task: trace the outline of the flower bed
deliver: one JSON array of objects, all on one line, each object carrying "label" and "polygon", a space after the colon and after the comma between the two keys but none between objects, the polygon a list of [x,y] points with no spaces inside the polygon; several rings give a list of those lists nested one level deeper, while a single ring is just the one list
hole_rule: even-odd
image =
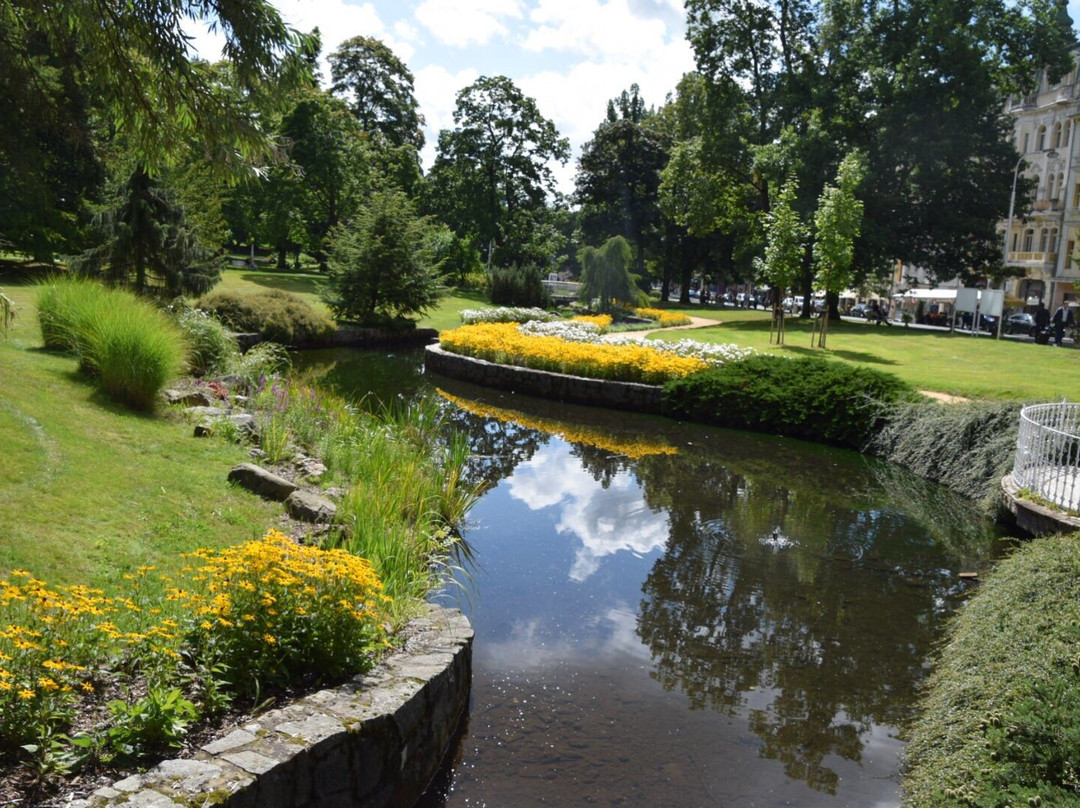
[{"label": "flower bed", "polygon": [[708,363],[699,358],[682,356],[638,343],[619,344],[570,340],[562,336],[534,335],[523,333],[514,322],[467,326],[441,333],[441,346],[448,351],[501,364],[507,364],[559,373],[592,378],[653,384],[661,384],[671,379],[682,377],[707,367]]},{"label": "flower bed", "polygon": [[743,358],[754,352],[734,345],[709,345],[688,340],[671,343],[646,343],[627,337],[602,337],[598,323],[575,320],[546,323],[506,323],[465,326],[441,334],[441,343],[444,350],[493,362],[592,378],[652,384],[660,384],[707,368]]}]

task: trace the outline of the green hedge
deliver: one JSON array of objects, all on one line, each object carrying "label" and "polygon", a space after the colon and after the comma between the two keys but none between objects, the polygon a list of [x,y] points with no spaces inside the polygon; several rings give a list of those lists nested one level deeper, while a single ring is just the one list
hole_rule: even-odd
[{"label": "green hedge", "polygon": [[997,566],[953,621],[947,643],[922,696],[918,718],[910,733],[903,778],[905,806],[1080,806],[1080,593],[1080,534],[1035,539]]},{"label": "green hedge", "polygon": [[813,358],[790,359],[766,355],[756,355],[668,383],[664,388],[664,413],[671,417],[737,429],[769,433],[860,450],[881,421],[881,403],[913,398],[917,395],[909,385],[892,375],[843,363]]},{"label": "green hedge", "polygon": [[213,292],[198,300],[197,307],[213,314],[236,332],[259,333],[267,340],[285,344],[296,344],[310,340],[326,338],[335,331],[335,324],[329,316],[313,307],[300,297],[280,290],[269,290],[252,294],[243,294],[229,291]]}]

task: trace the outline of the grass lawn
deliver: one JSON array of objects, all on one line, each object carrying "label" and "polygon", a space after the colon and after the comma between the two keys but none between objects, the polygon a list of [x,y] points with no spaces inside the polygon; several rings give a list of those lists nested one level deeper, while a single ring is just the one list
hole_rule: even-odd
[{"label": "grass lawn", "polygon": [[270,269],[229,268],[223,271],[220,282],[214,287],[213,291],[221,291],[236,292],[240,294],[279,289],[299,296],[318,310],[329,313],[328,309],[321,299],[319,289],[326,276],[317,272],[305,272],[279,271]]},{"label": "grass lawn", "polygon": [[221,547],[258,537],[275,524],[281,508],[225,483],[230,467],[248,459],[246,448],[192,437],[192,425],[165,415],[149,416],[132,413],[107,401],[77,372],[75,359],[40,350],[41,340],[33,307],[34,287],[3,281],[0,285],[17,306],[18,317],[6,340],[0,339],[0,444],[3,455],[0,479],[0,578],[11,568],[25,569],[52,584],[83,583],[119,591],[123,573],[148,563],[166,570],[180,568],[179,554],[202,546]]},{"label": "grass lawn", "polygon": [[1080,396],[1080,349],[1036,345],[1030,340],[996,339],[987,335],[975,337],[965,332],[950,333],[913,328],[878,326],[862,322],[830,323],[826,349],[811,348],[813,325],[808,321],[786,317],[785,345],[770,344],[770,315],[766,311],[669,306],[670,310],[718,320],[718,326],[686,331],[674,331],[656,338],[674,340],[689,337],[703,342],[732,343],[786,356],[820,356],[891,372],[921,389],[974,398],[1026,401],[1050,401]]}]

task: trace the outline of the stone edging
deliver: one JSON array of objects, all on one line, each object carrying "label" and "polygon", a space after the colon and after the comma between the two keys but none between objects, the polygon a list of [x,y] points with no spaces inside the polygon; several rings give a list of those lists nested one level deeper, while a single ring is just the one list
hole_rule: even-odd
[{"label": "stone edging", "polygon": [[174,808],[211,805],[232,808],[312,808],[335,805],[376,808],[413,805],[437,771],[469,702],[473,629],[459,610],[432,606],[427,617],[412,621],[406,629],[406,648],[379,664],[374,670],[336,688],[320,691],[279,709],[268,711],[201,748],[193,758],[164,761],[146,773],[135,775],[95,792],[90,798],[70,801],[71,808]]},{"label": "stone edging", "polygon": [[1031,535],[1035,536],[1074,531],[1080,528],[1080,519],[1071,517],[1062,511],[1046,507],[1035,502],[1018,496],[1019,489],[1010,473],[1001,479],[1004,504],[1014,515],[1017,526]]},{"label": "stone edging", "polygon": [[576,404],[590,405],[650,414],[662,414],[663,388],[659,386],[588,378],[494,363],[445,351],[438,345],[428,345],[425,350],[425,370],[441,374],[453,378],[499,389]]}]

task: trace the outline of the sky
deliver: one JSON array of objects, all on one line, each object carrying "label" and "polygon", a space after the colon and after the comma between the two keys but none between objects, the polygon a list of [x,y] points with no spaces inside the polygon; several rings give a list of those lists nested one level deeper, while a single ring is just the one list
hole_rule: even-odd
[{"label": "sky", "polygon": [[[301,31],[321,30],[323,49],[323,81],[329,82],[329,70],[325,57],[347,39],[359,35],[374,37],[386,43],[414,74],[415,93],[426,121],[426,145],[421,157],[425,170],[433,163],[438,131],[453,128],[452,116],[457,93],[481,76],[507,75],[525,94],[535,99],[540,110],[570,142],[573,157],[565,166],[552,165],[560,191],[570,194],[581,148],[605,117],[607,101],[637,83],[647,106],[660,106],[684,73],[694,70],[693,54],[686,39],[684,0],[272,0],[288,24]],[[199,55],[214,61],[220,56],[220,41],[207,32],[192,31]],[[1067,7],[1074,21],[1080,24],[1080,0],[1070,0]]]},{"label": "sky", "polygon": [[[605,118],[607,101],[636,83],[647,106],[661,106],[683,74],[694,69],[693,55],[685,38],[684,0],[273,0],[288,25],[306,32],[318,27],[322,36],[324,84],[330,79],[325,57],[347,39],[359,35],[375,37],[387,44],[414,74],[416,96],[425,119],[426,146],[421,156],[425,169],[432,165],[439,130],[453,128],[452,116],[457,93],[481,76],[505,75],[538,104],[539,109],[571,143],[572,158],[565,166],[552,166],[561,192],[570,193],[581,147]],[[199,55],[214,61],[220,56],[220,42],[208,33],[193,30]]]}]

